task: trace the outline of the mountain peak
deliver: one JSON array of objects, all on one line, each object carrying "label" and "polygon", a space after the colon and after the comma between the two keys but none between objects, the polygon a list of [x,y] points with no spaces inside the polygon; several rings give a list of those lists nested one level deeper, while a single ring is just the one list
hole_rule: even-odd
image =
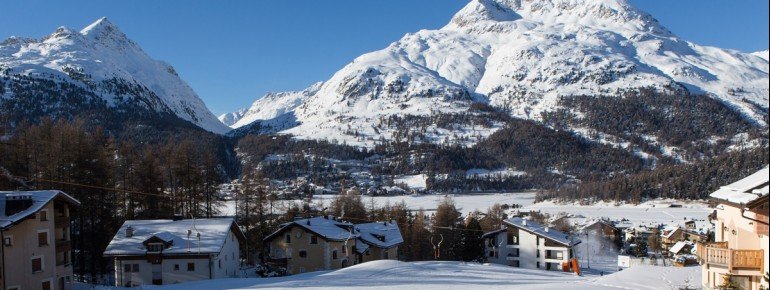
[{"label": "mountain peak", "polygon": [[115,44],[114,46],[118,48],[124,48],[127,46],[135,46],[135,44],[115,25],[105,17],[102,17],[91,24],[80,30],[80,34],[87,39],[107,45],[111,44]]},{"label": "mountain peak", "polygon": [[598,27],[615,27],[664,35],[671,34],[668,30],[664,28],[650,15],[632,6],[625,0],[473,0],[454,16],[451,24],[458,27],[471,26],[477,23],[487,21],[494,21],[498,22],[515,20],[520,18],[537,23],[552,24],[573,24]]}]

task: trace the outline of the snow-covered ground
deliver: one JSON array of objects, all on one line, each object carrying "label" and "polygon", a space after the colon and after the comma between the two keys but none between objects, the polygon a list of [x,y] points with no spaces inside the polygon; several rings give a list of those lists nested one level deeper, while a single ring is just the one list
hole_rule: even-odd
[{"label": "snow-covered ground", "polygon": [[[602,276],[578,276],[570,273],[514,268],[502,265],[455,262],[403,262],[386,260],[365,263],[335,271],[323,271],[276,278],[256,278],[207,280],[173,285],[139,287],[143,289],[181,290],[196,289],[290,289],[301,288],[324,289],[419,289],[423,290],[438,289],[600,289],[676,289],[690,281],[691,286],[699,285],[700,267],[686,267],[636,266],[613,274]],[[86,285],[80,284],[78,290],[91,289]],[[95,289],[123,289],[121,288],[103,287]]]},{"label": "snow-covered ground", "polygon": [[[562,204],[551,202],[534,203],[535,197],[535,192],[520,192],[516,193],[455,194],[441,195],[418,195],[363,197],[364,203],[369,206],[374,202],[375,206],[398,203],[404,201],[409,209],[414,210],[423,209],[429,212],[435,210],[438,204],[447,196],[451,197],[464,215],[477,210],[484,212],[491,206],[495,204],[517,204],[522,206],[521,211],[528,211],[533,210],[554,215],[565,213],[583,217],[587,219],[604,218],[619,220],[624,218],[634,225],[665,224],[669,225],[678,224],[684,225],[684,221],[694,219],[698,228],[708,227],[707,215],[712,211],[705,202],[696,201],[654,200],[635,205],[631,204],[618,204],[602,202],[591,205],[582,205],[571,203]],[[329,205],[336,195],[314,195],[313,203],[323,203],[322,208]],[[234,202],[228,202],[223,209],[223,215],[234,215]],[[669,207],[673,204],[681,205],[683,207]],[[293,201],[285,201],[282,203],[288,203]],[[293,202],[301,202],[297,200]]]},{"label": "snow-covered ground", "polygon": [[[632,204],[618,204],[601,202],[591,205],[565,204],[561,204],[550,202],[543,202],[526,206],[523,210],[536,210],[553,215],[564,213],[581,216],[588,218],[594,218],[627,219],[634,225],[650,225],[665,224],[670,225],[679,224],[684,226],[685,219],[689,220],[694,219],[698,228],[708,227],[707,215],[712,211],[705,202],[695,201],[657,200],[653,200],[636,205]],[[669,207],[673,204],[679,205],[682,207]]]},{"label": "snow-covered ground", "polygon": [[[453,198],[457,206],[465,215],[476,210],[484,212],[492,205],[496,203],[503,204],[519,204],[523,206],[534,204],[535,192],[522,192],[520,193],[469,194],[450,194],[446,195]],[[403,195],[401,196],[377,196],[373,197],[365,196],[361,198],[368,207],[374,201],[375,206],[382,206],[386,204],[395,204],[404,201],[409,209],[414,210],[424,209],[428,212],[434,211],[439,203],[445,198],[445,195]],[[330,204],[337,195],[314,195],[313,200],[314,203],[323,203],[324,207]],[[228,201],[222,209],[222,215],[234,215],[235,211],[234,202]],[[283,201],[283,203],[298,202],[302,202],[299,200]]]}]

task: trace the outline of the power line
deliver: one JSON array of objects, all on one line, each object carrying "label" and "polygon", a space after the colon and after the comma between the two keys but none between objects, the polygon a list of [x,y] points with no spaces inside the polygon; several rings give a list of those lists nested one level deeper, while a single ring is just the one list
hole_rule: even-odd
[{"label": "power line", "polygon": [[8,171],[7,177],[18,180],[24,179],[33,181],[42,182],[61,184],[80,187],[95,189],[99,189],[118,192],[143,195],[160,197],[167,198],[172,198],[172,196],[161,194],[144,192],[117,188],[113,188],[93,185],[83,184],[80,183],[55,180],[41,178],[27,177],[26,178],[19,176],[14,175]]}]

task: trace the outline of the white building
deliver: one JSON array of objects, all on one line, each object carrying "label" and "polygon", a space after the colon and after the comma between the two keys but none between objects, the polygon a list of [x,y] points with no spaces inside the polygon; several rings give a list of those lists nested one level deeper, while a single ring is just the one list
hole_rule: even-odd
[{"label": "white building", "polygon": [[487,259],[489,262],[523,268],[552,270],[553,271],[571,271],[570,260],[575,257],[573,249],[581,241],[564,233],[541,225],[533,221],[521,218],[513,218],[504,221],[503,228],[483,235]]},{"label": "white building", "polygon": [[702,278],[701,282],[704,289],[717,289],[728,281],[732,282],[740,289],[754,290],[768,288],[768,282],[765,278],[770,264],[770,240],[768,232],[768,216],[770,184],[770,169],[766,167],[757,172],[731,184],[723,187],[710,194],[711,199],[718,203],[712,221],[715,225],[714,236],[715,241],[711,243],[698,243],[696,251],[702,266]]},{"label": "white building", "polygon": [[131,286],[153,284],[157,285],[178,283],[197,280],[235,277],[239,275],[240,263],[240,243],[246,238],[232,218],[215,218],[217,219],[173,220],[131,220],[124,223],[104,252],[104,256],[113,258],[114,262],[116,286]]}]

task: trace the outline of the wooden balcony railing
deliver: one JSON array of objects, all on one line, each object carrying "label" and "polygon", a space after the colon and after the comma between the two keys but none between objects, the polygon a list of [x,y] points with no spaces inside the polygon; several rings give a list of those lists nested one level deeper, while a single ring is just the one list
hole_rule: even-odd
[{"label": "wooden balcony railing", "polygon": [[702,263],[724,267],[731,271],[735,269],[754,270],[764,273],[764,254],[763,250],[729,249],[726,242],[720,243],[698,243],[696,247],[697,254]]}]

